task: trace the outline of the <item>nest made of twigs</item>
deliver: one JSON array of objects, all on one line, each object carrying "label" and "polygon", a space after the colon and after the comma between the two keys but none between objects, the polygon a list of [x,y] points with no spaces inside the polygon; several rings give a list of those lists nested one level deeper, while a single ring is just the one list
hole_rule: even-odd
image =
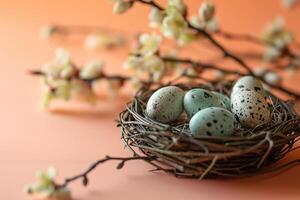
[{"label": "nest made of twigs", "polygon": [[[283,101],[270,93],[272,120],[269,122],[251,129],[241,127],[237,127],[233,136],[191,136],[187,119],[182,119],[169,124],[164,124],[150,119],[145,113],[146,104],[149,98],[155,89],[144,88],[138,92],[133,100],[128,104],[126,109],[120,114],[119,125],[121,128],[122,138],[129,149],[133,152],[135,156],[146,157],[145,161],[155,166],[155,170],[160,170],[180,177],[197,178],[228,178],[250,176],[262,173],[279,170],[299,163],[299,159],[279,166],[273,166],[273,164],[281,159],[288,153],[296,149],[294,145],[300,137],[300,118],[294,111],[289,103]],[[198,87],[229,94],[229,88],[231,88],[231,83],[205,84],[193,86],[177,85],[185,90]]]}]

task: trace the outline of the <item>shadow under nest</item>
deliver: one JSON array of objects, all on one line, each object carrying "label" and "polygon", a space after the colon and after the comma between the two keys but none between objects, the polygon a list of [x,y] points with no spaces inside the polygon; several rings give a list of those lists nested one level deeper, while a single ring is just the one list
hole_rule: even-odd
[{"label": "shadow under nest", "polygon": [[[244,128],[238,125],[233,136],[191,136],[188,124],[188,119],[184,117],[170,124],[164,124],[150,119],[145,113],[145,108],[148,100],[156,89],[145,88],[140,90],[132,101],[127,106],[126,110],[120,113],[118,125],[121,127],[122,138],[128,148],[132,151],[134,155],[139,157],[146,156],[144,160],[155,167],[154,171],[164,171],[177,177],[196,178],[233,178],[251,176],[268,172],[275,172],[299,164],[300,160],[294,160],[279,166],[272,165],[281,159],[288,153],[296,149],[294,145],[300,138],[300,119],[289,102],[286,102],[269,93],[271,114],[271,121],[251,129]],[[175,85],[185,90],[188,90],[196,87],[219,92],[229,95],[232,83],[228,82],[227,83],[207,84],[201,84],[190,86],[179,84]]]}]

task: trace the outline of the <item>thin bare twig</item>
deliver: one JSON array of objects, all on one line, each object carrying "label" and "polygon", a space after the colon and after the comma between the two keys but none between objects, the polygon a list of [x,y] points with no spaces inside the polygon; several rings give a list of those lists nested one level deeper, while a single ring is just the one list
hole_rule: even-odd
[{"label": "thin bare twig", "polygon": [[120,161],[116,168],[119,169],[121,169],[124,165],[126,162],[134,160],[140,160],[149,161],[153,158],[144,156],[142,157],[138,156],[128,157],[116,157],[106,156],[106,157],[97,161],[90,165],[90,167],[82,173],[79,174],[69,178],[66,178],[63,184],[59,185],[57,185],[58,188],[67,187],[70,183],[75,181],[79,179],[82,179],[82,182],[84,186],[87,186],[88,184],[88,175],[99,165],[109,161]]}]

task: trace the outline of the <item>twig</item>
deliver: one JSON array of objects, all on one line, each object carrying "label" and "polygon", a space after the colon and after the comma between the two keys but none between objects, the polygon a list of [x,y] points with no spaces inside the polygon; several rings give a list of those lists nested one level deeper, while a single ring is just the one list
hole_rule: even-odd
[{"label": "twig", "polygon": [[[75,79],[81,80],[86,82],[90,82],[101,79],[112,80],[119,80],[123,82],[131,79],[130,78],[130,77],[125,76],[121,75],[108,75],[103,73],[96,77],[90,79],[86,79],[82,78],[77,74],[79,73],[76,73],[68,80]],[[46,74],[39,70],[32,70],[28,72],[32,75],[43,76],[43,77],[47,75]]]},{"label": "twig", "polygon": [[115,157],[107,156],[104,158],[99,160],[94,163],[86,170],[84,172],[69,178],[66,178],[63,184],[57,186],[58,188],[62,188],[65,187],[70,183],[79,179],[82,179],[82,182],[84,186],[87,186],[88,184],[88,175],[99,165],[105,163],[105,162],[114,160],[116,161],[120,161],[116,168],[119,169],[120,169],[124,166],[125,162],[133,160],[142,160],[149,161],[153,159],[150,157],[135,156],[131,157]]},{"label": "twig", "polygon": [[190,59],[184,59],[169,57],[160,57],[166,62],[173,62],[178,63],[189,64],[191,66],[196,67],[200,67],[204,69],[218,70],[224,73],[229,74],[233,74],[242,76],[246,74],[239,71],[226,69],[222,68],[222,67],[207,63],[203,63],[199,61],[194,61]]},{"label": "twig", "polygon": [[246,34],[240,34],[228,32],[223,30],[220,30],[215,33],[215,34],[224,38],[234,40],[244,41],[254,43],[260,45],[264,45],[264,44],[261,39],[255,36]]}]

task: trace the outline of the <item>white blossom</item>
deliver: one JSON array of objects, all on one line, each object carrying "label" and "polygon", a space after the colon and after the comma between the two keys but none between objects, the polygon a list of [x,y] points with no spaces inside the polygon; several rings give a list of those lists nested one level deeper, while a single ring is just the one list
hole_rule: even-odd
[{"label": "white blossom", "polygon": [[164,12],[154,7],[152,8],[151,9],[151,10],[149,14],[149,26],[152,28],[158,28],[162,23],[165,16]]},{"label": "white blossom", "polygon": [[130,80],[131,85],[134,90],[139,90],[143,85],[142,81],[137,77],[133,76]]},{"label": "white blossom", "polygon": [[66,188],[56,188],[56,186],[54,180],[56,176],[56,171],[54,167],[50,167],[45,171],[38,171],[36,174],[36,178],[37,178],[36,182],[25,187],[26,192],[29,194],[33,194],[37,198],[41,199],[45,199],[66,200],[71,200],[71,198],[70,191]]},{"label": "white blossom", "polygon": [[262,34],[262,40],[269,46],[273,46],[280,50],[281,49],[283,49],[287,45],[293,41],[293,37],[291,33],[289,31],[285,30],[285,26],[284,19],[281,17],[277,17],[276,20],[268,24],[267,25],[263,33]]},{"label": "white blossom", "polygon": [[99,77],[103,72],[104,63],[100,61],[96,60],[95,61],[91,61],[91,62],[87,64],[81,69],[80,74],[79,74],[82,79],[93,79]]},{"label": "white blossom", "polygon": [[149,56],[155,54],[158,50],[160,46],[162,39],[160,35],[153,33],[151,34],[142,34],[139,39],[140,40],[141,48],[138,52],[145,56]]},{"label": "white blossom", "polygon": [[42,71],[47,76],[54,78],[68,78],[74,73],[74,69],[71,64],[69,53],[65,50],[61,48],[58,48],[56,51],[54,60],[51,61],[42,66],[41,72]]},{"label": "white blossom", "polygon": [[268,70],[264,67],[261,67],[259,66],[253,69],[253,73],[257,76],[263,76],[267,71]]},{"label": "white blossom", "polygon": [[123,64],[123,68],[129,70],[136,70],[144,65],[144,60],[142,56],[129,56]]},{"label": "white blossom", "polygon": [[199,17],[200,16],[194,16],[196,15],[192,16],[190,21],[193,26],[200,28],[205,28],[205,23],[203,23]]},{"label": "white blossom", "polygon": [[174,8],[182,14],[184,15],[186,12],[187,7],[186,6],[182,0],[168,0],[168,8],[170,8],[170,7]]},{"label": "white blossom", "polygon": [[272,85],[278,85],[280,84],[282,79],[281,78],[279,74],[275,72],[270,71],[270,72],[265,73],[264,78],[266,82]]},{"label": "white blossom", "polygon": [[63,68],[60,72],[60,78],[64,79],[68,79],[72,77],[75,73],[75,70],[73,66],[69,65],[67,65],[67,66]]},{"label": "white blossom", "polygon": [[177,39],[179,38],[181,33],[187,28],[187,24],[184,18],[181,14],[180,12],[179,12],[175,9],[168,9],[167,12],[167,16],[164,18],[162,26],[162,32],[165,37],[169,38],[173,38]]},{"label": "white blossom", "polygon": [[278,58],[281,54],[281,51],[278,49],[274,47],[267,47],[264,55],[264,59],[269,62],[274,60]]},{"label": "white blossom", "polygon": [[218,31],[219,30],[219,26],[218,22],[215,17],[215,5],[209,2],[205,2],[203,3],[202,3],[199,9],[198,14],[197,16],[192,16],[191,21],[192,25],[193,25],[199,28],[204,29],[209,32],[211,32],[213,33]]}]

